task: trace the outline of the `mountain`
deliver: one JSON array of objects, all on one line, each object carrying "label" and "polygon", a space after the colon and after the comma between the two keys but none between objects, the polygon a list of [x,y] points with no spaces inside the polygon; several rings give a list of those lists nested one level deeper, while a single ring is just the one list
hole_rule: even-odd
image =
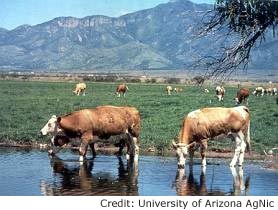
[{"label": "mountain", "polygon": [[[59,17],[44,23],[33,26],[27,25],[23,25],[11,30],[0,28],[0,69],[9,69],[32,70],[40,69],[49,70],[125,70],[158,69],[182,69],[190,67],[199,55],[209,55],[216,52],[216,46],[219,46],[221,41],[217,36],[212,35],[206,39],[192,41],[195,33],[195,26],[199,24],[206,11],[213,7],[207,4],[195,4],[186,0],[175,0],[165,4],[161,4],[153,8],[139,11],[115,18],[104,16],[90,16],[82,18],[68,17]],[[271,43],[265,43],[263,46],[264,49],[258,48],[256,53],[254,53],[257,59],[253,64],[253,68],[260,68],[265,66],[261,57],[274,54],[278,57],[275,48],[278,44],[274,39]],[[269,62],[269,68],[274,67],[278,67],[278,59]]]}]

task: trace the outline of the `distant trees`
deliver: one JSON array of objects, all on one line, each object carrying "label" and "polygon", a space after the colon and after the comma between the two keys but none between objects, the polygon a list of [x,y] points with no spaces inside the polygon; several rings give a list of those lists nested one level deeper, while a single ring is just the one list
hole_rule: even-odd
[{"label": "distant trees", "polygon": [[208,71],[210,76],[217,76],[225,74],[229,74],[240,68],[246,68],[250,59],[250,51],[255,45],[257,43],[264,40],[267,29],[272,29],[274,38],[276,34],[276,29],[278,22],[278,0],[216,0],[213,10],[209,11],[205,16],[208,17],[208,21],[204,22],[198,35],[201,37],[206,36],[212,33],[216,33],[220,31],[227,37],[233,37],[234,39],[232,43],[228,44],[228,46],[223,46],[222,53],[213,56],[201,58],[199,62],[203,64]]},{"label": "distant trees", "polygon": [[196,76],[192,78],[192,82],[196,85],[198,86],[202,86],[204,83],[207,78],[208,80],[208,77],[202,76]]}]

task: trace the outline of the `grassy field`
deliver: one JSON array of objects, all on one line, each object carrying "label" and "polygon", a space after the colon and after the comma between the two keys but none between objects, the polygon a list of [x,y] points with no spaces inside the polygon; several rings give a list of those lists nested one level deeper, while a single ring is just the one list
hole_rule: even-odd
[{"label": "grassy field", "polygon": [[[230,107],[235,106],[233,100],[237,88],[227,87],[224,102],[218,102],[215,97],[212,87],[210,93],[203,93],[198,87],[185,87],[183,92],[169,96],[164,91],[166,85],[129,84],[129,91],[126,98],[116,98],[114,94],[115,87],[115,83],[87,83],[87,92],[86,96],[74,96],[72,92],[75,83],[37,82],[0,81],[0,142],[9,142],[16,141],[20,143],[33,141],[46,142],[50,138],[37,139],[37,133],[53,114],[62,115],[80,109],[93,107],[101,105],[128,105],[137,107],[141,114],[142,122],[142,128],[140,137],[141,147],[146,149],[153,146],[159,149],[166,148],[170,148],[171,142],[177,135],[179,130],[181,121],[186,114],[191,111],[199,108],[217,106],[221,106]],[[252,148],[258,152],[278,146],[278,105],[276,105],[275,96],[270,96],[258,97],[250,96],[249,104],[249,108],[251,112],[251,130]],[[217,142],[215,141],[210,143],[210,148],[214,147],[221,148],[225,147],[230,148],[234,144],[229,141],[225,141]]]}]

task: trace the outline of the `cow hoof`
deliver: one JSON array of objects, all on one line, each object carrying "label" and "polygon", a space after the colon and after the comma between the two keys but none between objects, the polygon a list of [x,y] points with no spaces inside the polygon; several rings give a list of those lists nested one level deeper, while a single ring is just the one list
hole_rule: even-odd
[{"label": "cow hoof", "polygon": [[55,154],[52,149],[48,151],[48,155],[50,156],[54,156]]},{"label": "cow hoof", "polygon": [[84,156],[80,156],[79,158],[79,162],[84,162],[85,161],[85,157]]},{"label": "cow hoof", "polygon": [[178,164],[178,169],[184,169],[186,167],[182,164]]},{"label": "cow hoof", "polygon": [[126,154],[126,159],[129,160],[130,159],[130,155],[128,154]]}]

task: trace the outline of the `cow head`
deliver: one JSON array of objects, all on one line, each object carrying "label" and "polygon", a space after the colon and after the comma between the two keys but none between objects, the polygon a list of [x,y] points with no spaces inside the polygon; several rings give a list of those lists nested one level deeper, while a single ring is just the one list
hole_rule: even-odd
[{"label": "cow head", "polygon": [[185,167],[185,163],[186,157],[188,153],[188,146],[184,144],[178,143],[178,144],[173,141],[172,144],[175,150],[176,150],[176,154],[178,161],[178,168],[180,169]]},{"label": "cow head", "polygon": [[240,103],[240,102],[238,97],[236,97],[235,99],[234,97],[235,105],[239,105]]},{"label": "cow head", "polygon": [[46,124],[40,131],[41,135],[53,134],[57,134],[55,133],[59,132],[60,129],[58,127],[57,119],[56,115],[53,115]]}]

